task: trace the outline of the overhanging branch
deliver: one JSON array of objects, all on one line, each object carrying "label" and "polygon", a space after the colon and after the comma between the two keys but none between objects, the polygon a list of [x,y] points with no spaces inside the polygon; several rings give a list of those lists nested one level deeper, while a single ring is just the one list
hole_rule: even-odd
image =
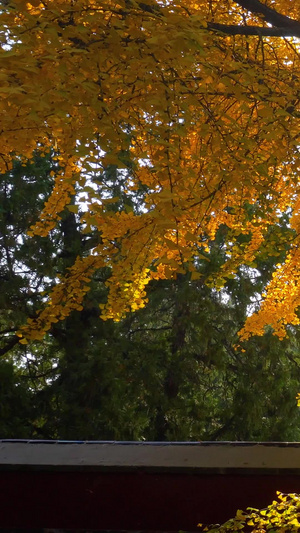
[{"label": "overhanging branch", "polygon": [[0,357],[1,357],[7,354],[14,346],[18,344],[19,340],[19,337],[15,335],[14,336],[10,338],[4,347],[0,348]]},{"label": "overhanging branch", "polygon": [[[272,27],[258,26],[229,25],[210,22],[207,26],[209,30],[216,31],[231,35],[241,35],[273,37],[296,37],[300,38],[300,22],[278,12],[274,9],[267,6],[259,0],[234,0],[236,4],[237,4],[251,13],[262,17],[264,22],[272,25]],[[139,1],[140,8],[145,11],[150,12],[156,15],[161,13],[158,6],[155,7],[149,6]]]},{"label": "overhanging branch", "polygon": [[233,35],[252,35],[270,37],[300,37],[300,23],[298,23],[298,28],[294,27],[292,30],[290,27],[267,27],[253,26],[231,25],[222,24],[214,23],[208,23],[208,30],[219,31],[226,34]]},{"label": "overhanging branch", "polygon": [[258,0],[235,0],[235,2],[248,11],[254,14],[259,15],[263,15],[264,20],[268,23],[272,25],[283,29],[288,28],[294,29],[299,31],[300,27],[300,23],[297,21],[279,13],[274,9],[267,6]]}]

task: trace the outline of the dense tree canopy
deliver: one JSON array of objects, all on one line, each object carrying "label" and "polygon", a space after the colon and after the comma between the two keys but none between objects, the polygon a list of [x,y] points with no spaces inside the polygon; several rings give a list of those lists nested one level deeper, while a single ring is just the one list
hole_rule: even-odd
[{"label": "dense tree canopy", "polygon": [[[72,0],[6,0],[1,6],[1,133],[1,170],[6,171],[11,167],[13,155],[19,154],[25,163],[35,150],[46,151],[55,146],[57,165],[52,171],[55,185],[38,221],[31,226],[31,235],[44,236],[55,228],[66,205],[80,219],[83,230],[88,236],[95,228],[99,230],[99,240],[87,251],[79,248],[77,257],[52,288],[44,307],[19,334],[22,342],[43,336],[57,321],[62,320],[75,309],[80,310],[94,273],[100,268],[109,268],[107,301],[101,303],[103,319],[120,319],[127,312],[143,307],[146,300],[145,286],[153,279],[173,279],[178,275],[198,278],[197,263],[205,256],[221,228],[226,227],[225,260],[206,282],[219,288],[244,265],[255,267],[258,255],[266,257],[275,253],[281,256],[269,285],[259,313],[249,317],[241,334],[246,340],[252,332],[262,336],[267,323],[280,338],[285,335],[285,324],[297,325],[299,321],[296,311],[300,300],[299,269],[299,95],[300,59],[297,39],[300,35],[300,6],[298,0],[267,2],[256,0],[192,1]],[[100,179],[98,173],[109,165],[123,169],[123,189],[128,200],[120,204],[110,184]],[[291,231],[286,239],[270,230],[289,211]],[[142,201],[137,210],[130,200],[137,193]]]},{"label": "dense tree canopy", "polygon": [[[191,274],[182,274],[171,280],[152,280],[147,287],[148,305],[118,322],[99,320],[99,302],[105,302],[107,294],[106,282],[110,275],[109,268],[99,268],[92,278],[90,290],[82,301],[82,309],[73,311],[62,321],[54,322],[42,340],[20,344],[16,333],[25,321],[33,318],[59,275],[63,276],[80,252],[83,257],[97,242],[100,233],[95,229],[88,235],[74,212],[65,209],[57,226],[45,237],[26,235],[28,225],[38,219],[40,209],[51,193],[54,183],[53,174],[58,168],[53,153],[42,157],[36,153],[33,160],[24,166],[19,158],[15,159],[12,170],[0,177],[0,378],[0,426],[2,438],[30,438],[156,440],[300,440],[299,412],[295,397],[299,390],[300,368],[299,331],[295,328],[289,330],[289,336],[281,341],[269,330],[264,337],[254,337],[245,344],[245,352],[234,349],[238,332],[243,325],[249,309],[256,306],[263,288],[269,280],[276,263],[285,255],[258,256],[256,269],[241,267],[219,293],[207,282],[226,262],[226,226],[220,228],[208,252],[195,263],[195,272],[201,277],[191,280]],[[143,193],[130,200],[124,191],[123,173],[112,165],[98,175],[98,179],[112,187],[120,201],[112,207],[129,205],[137,212]],[[291,232],[288,213],[270,229],[274,238],[288,239]]]}]

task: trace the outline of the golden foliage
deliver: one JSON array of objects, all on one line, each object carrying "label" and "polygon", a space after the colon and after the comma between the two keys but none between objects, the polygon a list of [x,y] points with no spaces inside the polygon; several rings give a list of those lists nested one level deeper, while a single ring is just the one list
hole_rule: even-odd
[{"label": "golden foliage", "polygon": [[235,517],[220,525],[205,527],[202,528],[202,524],[198,524],[202,531],[209,533],[227,533],[235,531],[254,533],[295,533],[299,531],[300,525],[299,518],[300,498],[299,494],[284,494],[277,491],[277,500],[275,500],[267,507],[261,510],[248,507],[247,511],[237,510]]},{"label": "golden foliage", "polygon": [[[103,168],[112,163],[124,167],[121,154],[129,151],[133,173],[128,184],[128,195],[143,184],[148,190],[143,213],[113,212],[109,207],[110,199],[88,189],[87,210],[80,219],[86,227],[97,227],[103,240],[88,257],[78,258],[65,279],[61,279],[51,294],[46,308],[19,334],[29,338],[41,336],[55,320],[63,319],[74,308],[79,308],[93,272],[101,266],[108,266],[112,271],[108,301],[102,311],[104,318],[119,319],[125,312],[143,307],[145,300],[145,286],[153,278],[167,278],[193,268],[193,259],[207,249],[221,224],[228,227],[228,260],[219,274],[219,285],[242,264],[251,265],[262,243],[271,254],[277,244],[265,242],[269,229],[287,209],[294,211],[291,223],[296,235],[285,262],[276,270],[259,313],[250,317],[241,333],[245,339],[251,334],[263,334],[265,324],[271,324],[276,334],[284,336],[286,323],[299,324],[295,311],[300,305],[300,286],[298,282],[299,240],[299,166],[300,66],[299,45],[290,37],[232,35],[213,30],[215,23],[240,27],[255,25],[265,29],[269,27],[258,13],[251,14],[231,0],[216,2],[182,0],[178,1],[94,0],[10,0],[1,8],[2,44],[0,51],[1,172],[9,169],[14,153],[30,158],[34,149],[45,150],[54,145],[59,155],[60,169],[53,192],[32,232],[43,236],[53,227],[75,191],[86,191],[86,176],[93,167]],[[277,0],[271,5],[281,14],[300,20],[300,3],[296,0]],[[248,236],[243,245],[238,244],[237,236]],[[255,207],[255,215],[249,215],[248,205]]]}]

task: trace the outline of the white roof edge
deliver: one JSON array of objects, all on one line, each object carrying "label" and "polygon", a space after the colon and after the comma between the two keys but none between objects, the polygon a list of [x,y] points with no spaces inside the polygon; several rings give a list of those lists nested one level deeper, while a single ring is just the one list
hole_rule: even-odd
[{"label": "white roof edge", "polygon": [[252,470],[273,470],[280,471],[287,470],[300,471],[300,443],[266,443],[244,442],[193,442],[181,443],[119,442],[109,442],[81,441],[77,442],[57,441],[43,441],[1,440],[0,445],[0,469],[11,467],[72,468],[120,469],[124,468],[129,469],[136,468],[172,470],[206,470],[215,469],[221,471],[239,469]]}]

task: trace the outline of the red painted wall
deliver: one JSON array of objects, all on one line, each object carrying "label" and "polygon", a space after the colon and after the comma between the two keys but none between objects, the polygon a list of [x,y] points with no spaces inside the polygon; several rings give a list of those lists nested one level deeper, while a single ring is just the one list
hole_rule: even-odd
[{"label": "red painted wall", "polygon": [[2,528],[45,528],[131,530],[196,530],[197,523],[220,523],[235,515],[237,509],[244,509],[248,506],[255,507],[265,507],[276,497],[276,491],[287,492],[300,492],[300,476],[283,474],[278,475],[244,474],[190,474],[149,473],[141,471],[123,473],[83,471],[4,471],[0,471],[0,520]]}]

